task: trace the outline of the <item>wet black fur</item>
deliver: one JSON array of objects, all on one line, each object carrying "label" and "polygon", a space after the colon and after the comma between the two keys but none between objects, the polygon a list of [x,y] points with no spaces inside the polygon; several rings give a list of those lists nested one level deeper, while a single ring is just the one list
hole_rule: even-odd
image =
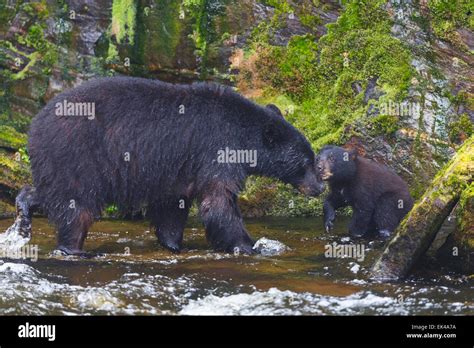
[{"label": "wet black fur", "polygon": [[[368,159],[358,156],[355,151],[349,151],[337,146],[325,146],[318,155],[318,165],[320,169],[324,168],[323,161],[328,161],[332,175],[328,180],[330,192],[324,203],[323,210],[326,231],[331,229],[335,218],[335,210],[342,207],[351,206],[353,210],[353,214],[349,227],[349,234],[358,237],[374,233],[379,233],[385,238],[394,231],[400,222],[413,206],[413,202],[406,183],[398,175],[388,168]],[[403,207],[398,207],[401,200]]]},{"label": "wet black fur", "polygon": [[[244,227],[237,203],[237,196],[247,176],[254,174],[278,178],[299,187],[309,195],[318,195],[322,189],[322,183],[318,181],[314,164],[314,154],[306,139],[271,107],[267,108],[256,105],[228,88],[214,84],[200,83],[189,85],[176,85],[153,80],[125,77],[91,80],[78,87],[62,93],[49,102],[33,121],[29,133],[29,151],[37,201],[58,229],[58,248],[69,253],[80,253],[89,227],[107,205],[116,203],[122,211],[139,210],[146,205],[150,222],[155,226],[160,243],[170,250],[179,251],[182,246],[183,231],[191,202],[197,198],[201,217],[206,227],[208,239],[216,250],[233,251],[237,246],[241,252],[251,253],[253,242]],[[65,99],[69,102],[95,102],[95,119],[55,115],[55,104]],[[254,169],[247,164],[217,163],[217,151],[225,148],[257,150],[257,165]],[[185,114],[179,114],[180,105],[184,106]],[[127,152],[130,156],[130,162],[124,161]]]}]

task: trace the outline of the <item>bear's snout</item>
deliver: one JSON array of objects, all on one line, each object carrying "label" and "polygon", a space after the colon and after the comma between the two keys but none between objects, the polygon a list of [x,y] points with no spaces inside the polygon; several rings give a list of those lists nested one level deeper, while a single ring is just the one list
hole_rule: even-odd
[{"label": "bear's snout", "polygon": [[318,196],[323,193],[325,189],[325,185],[323,181],[319,177],[315,171],[311,170],[307,170],[303,180],[298,186],[298,190],[305,195],[309,196],[314,197]]}]

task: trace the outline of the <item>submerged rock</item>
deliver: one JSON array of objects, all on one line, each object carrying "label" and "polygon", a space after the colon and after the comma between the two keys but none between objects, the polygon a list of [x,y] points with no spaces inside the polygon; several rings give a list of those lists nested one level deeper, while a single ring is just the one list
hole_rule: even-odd
[{"label": "submerged rock", "polygon": [[276,240],[271,240],[264,237],[262,237],[257,241],[253,247],[253,250],[257,251],[259,253],[264,256],[272,256],[279,255],[289,250],[290,250],[287,246],[280,242]]}]

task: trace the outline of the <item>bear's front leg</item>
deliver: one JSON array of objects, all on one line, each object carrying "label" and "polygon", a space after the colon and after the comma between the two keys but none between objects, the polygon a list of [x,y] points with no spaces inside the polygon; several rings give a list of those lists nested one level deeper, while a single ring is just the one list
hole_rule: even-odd
[{"label": "bear's front leg", "polygon": [[156,234],[160,244],[167,249],[178,254],[181,251],[183,238],[183,234],[189,211],[190,201],[184,197],[179,199],[173,199],[166,203],[162,203],[153,207],[153,212],[152,222],[156,229]]},{"label": "bear's front leg", "polygon": [[245,229],[237,202],[237,195],[229,189],[222,183],[218,183],[206,190],[200,199],[200,214],[206,229],[206,235],[208,240],[216,251],[223,251],[231,253],[237,252],[247,254],[254,254],[253,246],[254,242]]},{"label": "bear's front leg", "polygon": [[353,205],[353,213],[352,218],[349,225],[349,232],[352,237],[361,237],[365,235],[369,232],[370,228],[370,224],[373,215],[373,211],[370,207],[362,208]]},{"label": "bear's front leg", "polygon": [[335,210],[346,205],[344,199],[341,194],[339,194],[336,192],[332,191],[325,200],[323,205],[324,225],[326,232],[329,232],[333,227],[335,219]]}]

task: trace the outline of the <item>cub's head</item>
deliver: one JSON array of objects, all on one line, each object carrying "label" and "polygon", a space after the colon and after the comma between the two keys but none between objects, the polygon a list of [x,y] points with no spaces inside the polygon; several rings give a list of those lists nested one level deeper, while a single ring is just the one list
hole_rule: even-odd
[{"label": "cub's head", "polygon": [[271,104],[264,108],[268,116],[267,120],[262,126],[261,132],[262,152],[263,157],[259,168],[259,174],[277,178],[284,182],[292,185],[305,195],[313,196],[317,196],[323,192],[325,187],[318,174],[315,163],[315,155],[309,143],[303,135],[284,119],[279,109],[275,106]]},{"label": "cub's head", "polygon": [[357,152],[354,150],[349,150],[336,146],[329,145],[322,148],[317,157],[317,169],[322,180],[332,182],[338,182],[350,180],[356,174],[356,166]]}]

